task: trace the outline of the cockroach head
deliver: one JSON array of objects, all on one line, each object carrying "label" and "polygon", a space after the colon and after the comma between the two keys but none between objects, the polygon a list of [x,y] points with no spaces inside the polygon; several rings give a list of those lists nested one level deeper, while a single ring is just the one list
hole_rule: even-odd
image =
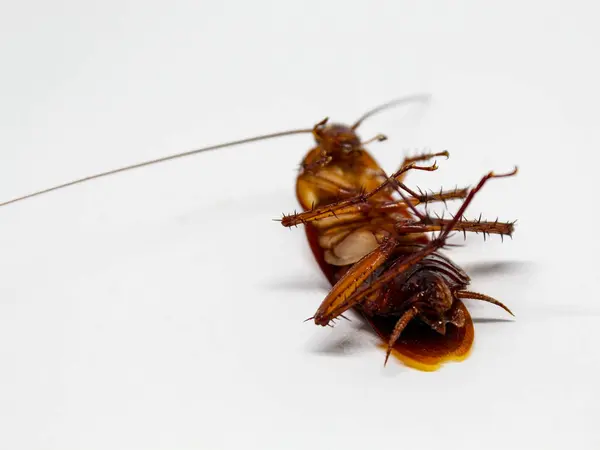
[{"label": "cockroach head", "polygon": [[346,154],[360,149],[361,143],[359,138],[354,130],[349,126],[338,124],[333,124],[327,125],[327,118],[314,126],[313,133],[316,142],[327,154],[331,155]]}]

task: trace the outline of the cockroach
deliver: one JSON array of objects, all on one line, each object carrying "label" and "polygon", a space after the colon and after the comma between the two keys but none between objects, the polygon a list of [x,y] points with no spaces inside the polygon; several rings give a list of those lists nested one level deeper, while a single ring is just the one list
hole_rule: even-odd
[{"label": "cockroach", "polygon": [[[438,250],[449,245],[447,241],[452,231],[472,232],[513,236],[513,223],[465,220],[464,213],[472,199],[489,179],[514,176],[517,170],[504,174],[487,173],[473,189],[463,189],[429,194],[413,191],[404,184],[405,175],[412,170],[435,171],[438,165],[420,166],[416,164],[440,156],[449,157],[447,152],[424,154],[404,160],[398,171],[388,177],[366,150],[355,131],[363,120],[388,105],[383,105],[367,113],[351,126],[336,124],[328,125],[325,119],[313,128],[316,144],[303,159],[296,184],[296,193],[303,212],[283,216],[281,223],[287,227],[303,224],[314,256],[333,287],[311,319],[318,325],[326,326],[353,307],[363,316],[386,343],[385,365],[392,351],[407,365],[423,370],[435,370],[446,360],[462,360],[468,355],[474,340],[473,322],[461,298],[485,301],[499,306],[512,315],[506,306],[492,297],[467,290],[470,279],[464,271]],[[417,205],[454,199],[464,199],[456,215],[449,219],[435,217],[417,210]],[[426,232],[439,232],[435,238],[429,239]]]},{"label": "cockroach", "polygon": [[[385,363],[392,352],[407,365],[423,370],[435,370],[443,361],[464,359],[471,349],[474,337],[473,322],[461,299],[467,298],[494,303],[512,314],[506,306],[491,297],[466,290],[470,280],[464,271],[438,250],[448,246],[447,240],[453,231],[471,232],[512,236],[513,223],[465,220],[463,214],[474,196],[489,179],[513,176],[517,171],[499,175],[489,172],[474,189],[458,189],[436,193],[415,192],[404,184],[405,174],[412,170],[435,171],[438,165],[422,166],[416,164],[440,156],[449,157],[447,152],[425,154],[405,159],[397,172],[388,177],[365,148],[366,144],[387,139],[382,135],[361,143],[356,131],[360,124],[369,117],[388,108],[416,100],[424,100],[424,96],[409,96],[392,101],[370,110],[351,126],[329,124],[326,118],[312,127],[262,135],[179,153],[114,169],[74,180],[0,203],[4,206],[92,180],[208,151],[269,139],[300,134],[313,134],[316,144],[303,159],[296,183],[296,195],[304,212],[284,216],[281,222],[286,227],[304,224],[309,244],[320,267],[333,287],[311,319],[318,325],[328,325],[352,307],[367,320],[379,336],[387,343]],[[463,198],[459,212],[451,219],[435,217],[417,210],[417,206]],[[427,232],[438,232],[437,238],[429,239]]]}]

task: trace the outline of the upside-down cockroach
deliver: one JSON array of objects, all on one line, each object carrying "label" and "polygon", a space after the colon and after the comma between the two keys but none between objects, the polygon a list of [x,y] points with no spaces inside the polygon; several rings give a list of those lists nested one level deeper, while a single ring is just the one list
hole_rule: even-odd
[{"label": "upside-down cockroach", "polygon": [[[434,171],[438,165],[418,166],[418,162],[441,156],[449,157],[447,152],[425,154],[405,159],[397,172],[388,177],[364,148],[355,131],[365,118],[382,109],[385,105],[367,113],[352,126],[334,124],[328,126],[325,119],[312,129],[317,145],[304,157],[296,185],[296,193],[304,212],[285,216],[280,222],[287,227],[304,224],[313,254],[333,287],[312,318],[317,325],[325,326],[351,308],[355,308],[364,317],[387,344],[385,363],[392,351],[406,364],[424,370],[435,370],[446,360],[460,360],[465,358],[472,346],[474,335],[472,320],[461,299],[469,298],[493,303],[512,313],[505,305],[486,295],[466,290],[470,280],[465,272],[439,252],[453,230],[512,236],[514,223],[471,221],[465,220],[463,214],[475,195],[489,179],[514,176],[518,169],[506,174],[488,173],[473,190],[464,189],[428,194],[414,192],[403,183],[404,177],[411,170]],[[434,218],[419,211],[416,205],[452,199],[465,199],[453,219]],[[439,231],[436,238],[429,240],[424,232]],[[393,198],[396,191],[401,199]]]},{"label": "upside-down cockroach", "polygon": [[[296,184],[296,194],[304,212],[285,216],[280,220],[284,226],[305,225],[308,239],[315,258],[333,287],[312,318],[317,325],[327,325],[353,307],[367,320],[387,344],[386,363],[392,351],[406,364],[424,370],[434,370],[447,360],[461,360],[468,354],[474,339],[473,322],[461,299],[468,298],[494,303],[512,314],[506,306],[491,297],[466,290],[470,280],[467,274],[438,250],[448,245],[447,240],[452,231],[479,232],[486,234],[512,235],[513,223],[469,221],[462,216],[474,196],[489,179],[513,176],[517,171],[499,175],[489,172],[474,189],[458,189],[428,194],[411,190],[403,183],[406,173],[412,170],[434,171],[438,165],[422,166],[416,164],[440,156],[448,156],[447,152],[427,154],[405,159],[397,172],[388,178],[364,147],[369,141],[386,139],[382,134],[362,144],[355,131],[365,119],[384,109],[422,97],[416,96],[398,99],[375,108],[364,115],[353,126],[327,125],[327,118],[311,128],[274,133],[197,149],[123,167],[78,179],[0,203],[3,206],[91,180],[203,152],[261,140],[297,134],[311,133],[317,143],[304,158]],[[435,218],[418,210],[417,205],[463,198],[457,214],[450,219]],[[429,239],[426,232],[438,232],[437,238]]]}]

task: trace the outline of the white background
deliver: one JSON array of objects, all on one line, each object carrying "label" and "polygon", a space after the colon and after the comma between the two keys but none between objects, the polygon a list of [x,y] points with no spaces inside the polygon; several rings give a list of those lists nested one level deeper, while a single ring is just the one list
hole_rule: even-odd
[{"label": "white background", "polygon": [[407,152],[450,150],[451,156],[435,174],[411,174],[409,184],[436,189],[475,184],[486,171],[520,168],[518,178],[489,182],[466,215],[518,221],[513,242],[475,236],[449,254],[473,277],[473,288],[501,299],[517,313],[514,322],[494,306],[467,303],[476,322],[476,342],[470,359],[427,374],[394,362],[383,368],[383,354],[374,335],[357,320],[329,329],[302,322],[314,312],[329,288],[310,253],[302,229],[288,231],[271,220],[298,207],[294,194],[296,167],[311,144],[311,136],[298,136],[232,148],[113,177],[3,208],[0,212],[0,449],[330,449],[334,448],[591,449],[600,447],[598,256],[598,172],[600,83],[598,9],[593,1],[284,2],[255,0],[234,2],[35,1],[3,2],[0,8],[0,200],[129,163],[256,134],[310,126],[327,116],[347,124],[371,107],[395,97],[424,92],[433,95],[429,105],[411,104],[373,118],[360,129],[364,139],[383,131],[390,141],[369,147],[386,170],[393,170]]}]

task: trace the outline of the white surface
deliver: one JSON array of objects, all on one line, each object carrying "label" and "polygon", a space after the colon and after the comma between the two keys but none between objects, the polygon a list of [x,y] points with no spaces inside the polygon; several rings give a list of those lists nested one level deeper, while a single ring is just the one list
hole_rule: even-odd
[{"label": "white surface", "polygon": [[364,123],[363,138],[384,131],[391,140],[370,147],[387,171],[396,167],[405,153],[428,148],[452,152],[436,174],[411,174],[410,184],[433,188],[473,184],[488,170],[522,170],[517,178],[489,183],[467,214],[520,220],[513,241],[472,239],[449,254],[473,276],[473,288],[500,298],[516,312],[516,321],[488,321],[506,317],[501,310],[472,302],[468,305],[477,322],[475,350],[468,360],[433,373],[418,372],[394,362],[385,369],[374,335],[354,321],[329,330],[306,323],[326,293],[328,286],[310,254],[302,229],[287,231],[271,220],[298,207],[294,195],[295,168],[312,143],[307,135],[229,149],[106,179],[4,208],[0,212],[0,449],[330,449],[334,448],[591,449],[600,447],[599,349],[597,161],[600,139],[598,124],[599,85],[597,8],[594,2],[298,2],[246,2],[3,2],[0,14],[0,192],[3,199],[124,164],[246,136],[311,125],[325,117],[349,123],[367,109],[396,96],[424,92],[433,94],[431,105],[396,109]]}]

